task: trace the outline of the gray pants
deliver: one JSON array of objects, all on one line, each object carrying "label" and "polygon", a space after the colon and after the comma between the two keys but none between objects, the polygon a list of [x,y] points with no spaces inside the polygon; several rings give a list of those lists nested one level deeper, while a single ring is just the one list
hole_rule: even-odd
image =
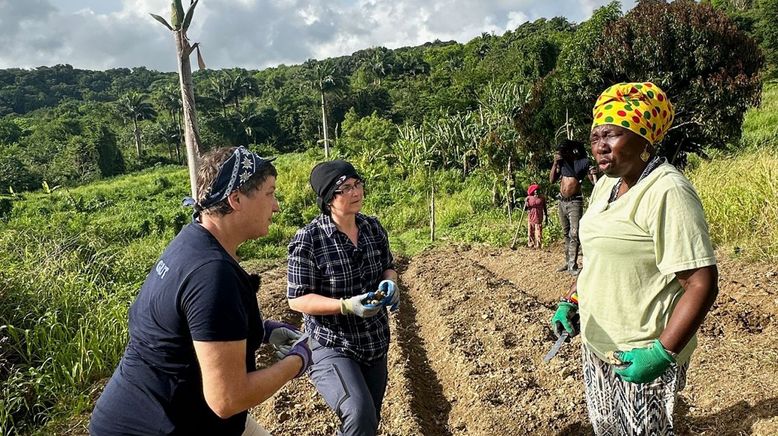
[{"label": "gray pants", "polygon": [[559,212],[560,223],[565,239],[565,250],[566,262],[568,270],[572,270],[577,269],[577,259],[579,252],[579,224],[583,211],[583,201],[579,199],[574,200],[560,200],[558,208]]},{"label": "gray pants", "polygon": [[341,421],[338,435],[347,435],[372,436],[376,435],[380,417],[380,412],[388,380],[387,356],[367,364],[361,363],[330,348],[325,347],[314,340],[312,344],[313,363],[310,370],[310,377],[316,388],[330,408],[337,414]]}]

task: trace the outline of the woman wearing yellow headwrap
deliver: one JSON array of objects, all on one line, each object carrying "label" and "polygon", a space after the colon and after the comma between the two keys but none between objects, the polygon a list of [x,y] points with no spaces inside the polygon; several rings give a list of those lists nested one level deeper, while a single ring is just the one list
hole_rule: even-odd
[{"label": "woman wearing yellow headwrap", "polygon": [[592,152],[599,168],[606,175],[595,185],[588,208],[581,221],[580,235],[584,265],[579,276],[551,321],[558,331],[581,332],[583,347],[583,370],[589,415],[596,434],[628,435],[633,434],[670,434],[674,433],[672,416],[677,392],[683,388],[690,356],[696,345],[695,333],[715,300],[718,291],[716,262],[700,200],[690,182],[663,158],[656,156],[656,148],[672,125],[674,110],[665,93],[653,83],[618,83],[604,90],[593,108],[593,123],[590,137]]}]

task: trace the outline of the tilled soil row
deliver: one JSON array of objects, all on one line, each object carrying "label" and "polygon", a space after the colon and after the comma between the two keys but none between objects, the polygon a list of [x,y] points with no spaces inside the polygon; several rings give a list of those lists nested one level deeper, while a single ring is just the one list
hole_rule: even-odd
[{"label": "tilled soil row", "polygon": [[[573,283],[567,274],[553,272],[563,260],[559,247],[536,251],[461,246],[440,248],[417,255],[401,272],[402,305],[400,311],[390,317],[393,337],[389,355],[389,381],[379,433],[385,435],[455,435],[590,434],[581,382],[579,338],[564,346],[556,358],[546,365],[540,361],[553,342],[548,323],[559,296]],[[744,265],[722,258],[720,264],[720,296],[699,333],[699,346],[690,367],[688,383],[677,404],[677,426],[680,434],[744,434],[767,435],[778,434],[778,328],[776,321],[778,275],[770,265]],[[334,435],[338,421],[306,378],[292,382],[251,413],[275,435]],[[290,311],[285,299],[286,269],[281,263],[262,272],[263,284],[259,299],[265,317],[300,324],[300,316]],[[259,365],[271,364],[272,358],[263,349]]]},{"label": "tilled soil row", "polygon": [[[578,368],[563,364],[565,359],[578,359],[580,354],[576,346],[564,346],[557,359],[548,364],[540,364],[542,357],[554,341],[545,327],[552,310],[518,289],[509,281],[495,278],[481,266],[462,260],[466,250],[430,252],[413,260],[401,274],[401,288],[404,292],[401,310],[390,317],[393,339],[389,354],[390,380],[384,405],[380,435],[524,434],[579,434],[586,428]],[[278,435],[332,435],[339,422],[307,379],[303,378],[290,383],[251,413],[272,433]],[[259,298],[264,317],[300,325],[300,316],[289,310],[285,298],[285,268],[280,264],[261,273],[263,282]],[[274,359],[269,349],[263,348],[258,359],[258,366],[268,366]]]},{"label": "tilled soil row", "polygon": [[[399,316],[390,315],[390,326],[393,337],[388,358],[389,372],[389,383],[383,407],[380,434],[390,436],[430,434],[423,431],[419,423],[426,415],[427,406],[434,403],[421,396],[427,393],[416,386],[411,387],[409,381],[415,379],[432,379],[423,375],[424,368],[411,363],[410,354],[419,352],[415,348],[415,327],[406,325],[402,322],[413,309],[411,301],[404,301]],[[339,421],[336,415],[328,407],[307,377],[302,377],[287,384],[275,395],[250,412],[273,435],[309,435],[314,436],[335,434]],[[263,316],[268,319],[278,319],[300,326],[302,317],[289,309],[286,299],[286,264],[280,264],[261,273],[262,283],[259,298]],[[275,360],[268,347],[263,347],[258,358],[258,367],[268,366]]]},{"label": "tilled soil row", "polygon": [[507,280],[497,277],[478,263],[468,260],[466,250],[430,251],[415,258],[401,278],[413,302],[418,333],[423,342],[424,358],[434,374],[441,389],[442,410],[435,422],[447,424],[441,428],[430,428],[423,434],[580,434],[587,431],[579,366],[564,363],[580,358],[580,350],[575,346],[564,346],[558,357],[548,364],[542,364],[542,357],[555,340],[547,326],[553,310]]},{"label": "tilled soil row", "polygon": [[[698,347],[691,362],[686,389],[681,391],[676,409],[677,425],[680,434],[692,434],[739,435],[743,434],[770,435],[778,434],[778,325],[775,318],[778,307],[778,266],[758,263],[745,264],[729,259],[724,253],[718,253],[719,295],[698,334]],[[552,303],[570,285],[571,280],[563,274],[547,273],[561,262],[561,249],[538,252],[522,249],[515,251],[505,249],[481,247],[466,250],[463,255],[467,260],[484,266],[494,275],[522,284],[522,287],[541,301]]]}]

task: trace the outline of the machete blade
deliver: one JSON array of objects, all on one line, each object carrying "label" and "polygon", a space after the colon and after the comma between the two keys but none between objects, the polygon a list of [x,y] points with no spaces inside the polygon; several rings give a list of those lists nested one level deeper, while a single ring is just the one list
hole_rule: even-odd
[{"label": "machete blade", "polygon": [[569,334],[567,331],[563,331],[562,333],[550,350],[543,359],[543,363],[548,363],[557,353],[569,336]]}]

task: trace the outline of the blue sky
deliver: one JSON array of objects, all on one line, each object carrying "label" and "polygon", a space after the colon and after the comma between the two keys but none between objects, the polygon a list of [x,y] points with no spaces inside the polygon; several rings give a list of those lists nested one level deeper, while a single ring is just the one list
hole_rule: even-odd
[{"label": "blue sky", "polygon": [[[595,9],[610,2],[597,0],[536,1],[532,0],[238,0],[200,0],[188,35],[193,42],[200,42],[208,68],[242,67],[249,69],[259,69],[280,64],[296,64],[311,58],[319,59],[350,54],[358,50],[378,46],[393,48],[420,44],[437,39],[465,42],[484,32],[499,34],[541,17],[566,16],[570,21],[580,22],[589,18]],[[175,71],[175,50],[171,33],[151,18],[149,12],[169,18],[170,0],[0,0],[0,68],[32,68],[43,65],[70,64],[77,68],[105,70],[109,68],[142,66],[163,71]],[[625,11],[634,5],[634,0],[621,2]],[[183,0],[186,9],[190,0]]]}]

